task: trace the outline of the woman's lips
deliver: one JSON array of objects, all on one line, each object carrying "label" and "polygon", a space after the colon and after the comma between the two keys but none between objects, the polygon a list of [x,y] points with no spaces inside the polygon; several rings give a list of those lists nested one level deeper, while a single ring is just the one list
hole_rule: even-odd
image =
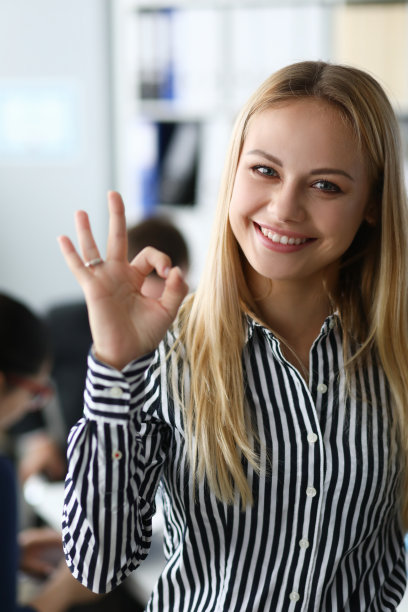
[{"label": "woman's lips", "polygon": [[263,226],[255,222],[254,223],[257,230],[271,246],[282,247],[295,247],[290,250],[298,250],[295,248],[300,247],[307,243],[315,240],[314,238],[310,238],[305,236],[297,235],[293,233],[284,233],[275,229]]}]

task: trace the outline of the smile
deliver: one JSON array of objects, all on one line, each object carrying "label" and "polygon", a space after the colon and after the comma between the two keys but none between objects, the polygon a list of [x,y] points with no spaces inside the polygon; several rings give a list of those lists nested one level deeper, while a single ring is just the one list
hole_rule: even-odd
[{"label": "smile", "polygon": [[263,235],[272,241],[273,243],[285,245],[295,245],[297,246],[305,243],[309,238],[302,238],[290,236],[279,234],[261,226],[259,227]]}]

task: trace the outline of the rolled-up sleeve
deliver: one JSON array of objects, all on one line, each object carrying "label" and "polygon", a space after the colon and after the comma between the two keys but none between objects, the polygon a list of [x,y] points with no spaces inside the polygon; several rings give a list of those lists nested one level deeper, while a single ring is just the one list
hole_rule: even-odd
[{"label": "rolled-up sleeve", "polygon": [[68,443],[68,470],[66,478],[63,517],[63,543],[68,566],[79,581],[95,592],[107,592],[116,586],[134,570],[147,555],[151,539],[151,520],[155,510],[154,502],[170,435],[168,427],[157,416],[157,407],[160,401],[162,368],[159,349],[118,371],[103,364],[90,354],[88,362],[88,372],[84,397],[84,416],[71,430]]}]

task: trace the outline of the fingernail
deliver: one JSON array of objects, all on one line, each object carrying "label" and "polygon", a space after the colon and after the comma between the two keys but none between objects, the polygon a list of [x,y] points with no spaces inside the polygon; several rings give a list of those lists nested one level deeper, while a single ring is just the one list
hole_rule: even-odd
[{"label": "fingernail", "polygon": [[164,278],[167,278],[170,272],[170,267],[166,267],[165,269],[164,267],[163,274]]}]

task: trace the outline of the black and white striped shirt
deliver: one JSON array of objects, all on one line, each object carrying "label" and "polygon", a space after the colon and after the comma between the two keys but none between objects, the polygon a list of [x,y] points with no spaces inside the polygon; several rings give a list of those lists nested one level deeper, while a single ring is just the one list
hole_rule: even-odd
[{"label": "black and white striped shirt", "polygon": [[255,503],[243,511],[237,498],[235,505],[220,504],[205,484],[199,486],[195,495],[185,456],[185,440],[181,411],[167,393],[167,340],[153,353],[117,372],[90,357],[84,416],[71,432],[63,525],[64,550],[74,575],[91,589],[102,592],[113,588],[135,569],[148,554],[155,497],[160,484],[166,524],[164,548],[168,562],[147,606],[148,611],[194,612],[375,611],[394,610],[402,598],[406,581],[403,536],[397,510],[399,475],[397,453],[392,451],[393,432],[388,388],[381,369],[374,363],[352,376],[348,394],[345,383],[340,325],[335,315],[326,320],[310,352],[310,378],[309,385],[281,354],[279,342],[271,332],[250,319],[243,355],[247,403],[258,427],[261,475],[245,464]]}]

